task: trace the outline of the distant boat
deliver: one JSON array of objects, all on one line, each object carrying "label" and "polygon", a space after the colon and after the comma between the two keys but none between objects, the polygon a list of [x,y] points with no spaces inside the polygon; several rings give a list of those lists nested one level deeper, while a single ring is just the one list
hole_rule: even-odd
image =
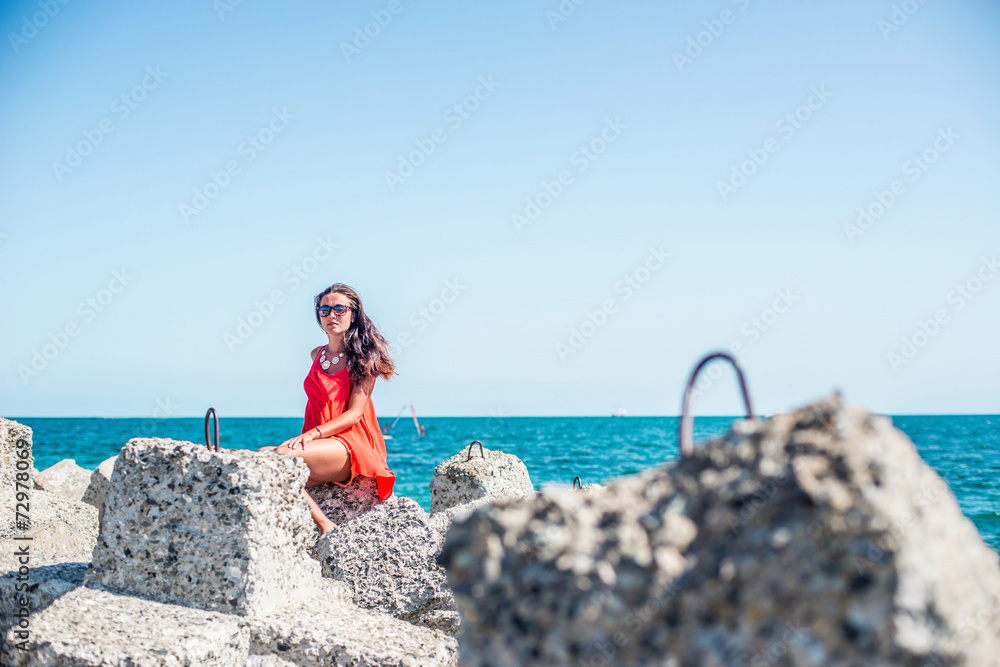
[{"label": "distant boat", "polygon": [[411,410],[416,431],[419,437],[423,438],[425,434],[425,430],[423,426],[419,424],[413,405],[410,405]]},{"label": "distant boat", "polygon": [[[383,439],[387,440],[394,438],[389,433],[399,420],[401,417],[407,406],[404,405],[400,410],[395,419],[390,425],[385,425],[382,427]],[[419,437],[424,437],[425,433],[425,427],[418,422],[415,410],[411,404],[410,406],[416,431]]]},{"label": "distant boat", "polygon": [[615,417],[623,417],[627,416],[627,412],[626,408],[622,407],[620,407],[610,416]]},{"label": "distant boat", "polygon": [[399,412],[394,420],[391,425],[383,426],[383,432],[384,438],[387,437],[391,438],[392,437],[387,435],[392,428],[394,427],[401,417],[406,406],[404,405]]}]

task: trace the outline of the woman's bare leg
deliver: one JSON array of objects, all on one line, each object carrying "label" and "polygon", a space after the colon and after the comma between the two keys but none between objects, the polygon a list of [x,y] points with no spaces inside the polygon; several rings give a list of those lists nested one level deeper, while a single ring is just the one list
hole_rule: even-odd
[{"label": "woman's bare leg", "polygon": [[[310,475],[305,486],[317,486],[330,482],[343,482],[351,478],[351,457],[345,445],[336,438],[311,440],[304,449],[290,449],[284,446],[274,447],[262,447],[256,451],[273,451],[283,454],[296,456],[303,459],[309,467]],[[322,535],[336,527],[323,513],[310,495],[303,488],[303,493],[311,509],[311,514]]]},{"label": "woman's bare leg", "polygon": [[315,501],[305,489],[303,489],[304,496],[311,508],[311,514],[312,518],[317,525],[321,536],[325,534],[336,527],[325,515],[321,510]]},{"label": "woman's bare leg", "polygon": [[298,448],[292,449],[282,446],[274,448],[274,452],[295,456],[303,459],[309,468],[310,473],[306,486],[312,486],[329,482],[343,482],[351,478],[351,457],[346,447],[341,440],[334,438],[313,440],[305,444],[305,449]]}]

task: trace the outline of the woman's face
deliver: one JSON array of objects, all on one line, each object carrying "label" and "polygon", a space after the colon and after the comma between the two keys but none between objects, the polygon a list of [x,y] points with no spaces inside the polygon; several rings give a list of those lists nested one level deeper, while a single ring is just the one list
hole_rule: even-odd
[{"label": "woman's face", "polygon": [[[327,317],[320,316],[320,322],[323,328],[328,334],[337,335],[342,335],[346,333],[350,327],[353,316],[353,310],[349,310],[339,317],[332,309],[330,313]],[[339,293],[330,293],[322,297],[320,301],[320,306],[327,306],[332,307],[337,305],[341,305],[352,308],[350,300],[346,295]]]}]

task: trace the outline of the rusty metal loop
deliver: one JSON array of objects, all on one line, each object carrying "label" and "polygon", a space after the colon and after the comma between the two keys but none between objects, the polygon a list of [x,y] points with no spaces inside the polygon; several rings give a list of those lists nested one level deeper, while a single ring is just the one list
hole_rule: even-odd
[{"label": "rusty metal loop", "polygon": [[206,413],[204,423],[205,443],[207,448],[212,449],[212,445],[209,435],[209,421],[211,416],[214,426],[214,449],[217,453],[219,450],[219,432],[218,417],[216,411],[210,407]]},{"label": "rusty metal loop", "polygon": [[480,453],[483,459],[486,459],[482,443],[478,440],[474,440],[468,447],[468,452],[466,462],[470,461],[472,456],[472,450],[473,446],[478,444]]},{"label": "rusty metal loop", "polygon": [[732,365],[737,375],[748,419],[756,419],[752,409],[743,371],[737,360],[730,354],[723,352],[715,352],[705,357],[697,364],[688,381],[684,396],[681,417],[679,423],[678,439],[681,456],[689,456],[693,450],[693,416],[691,412],[691,406],[695,382],[701,370],[709,363],[717,359],[724,359]]},{"label": "rusty metal loop", "polygon": [[578,476],[574,478],[573,483],[573,488],[576,489],[582,489],[583,487],[582,481],[580,477]]}]

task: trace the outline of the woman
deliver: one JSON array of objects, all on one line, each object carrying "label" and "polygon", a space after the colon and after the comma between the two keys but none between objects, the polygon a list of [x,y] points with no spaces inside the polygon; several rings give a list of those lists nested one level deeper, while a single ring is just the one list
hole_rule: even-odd
[{"label": "woman", "polygon": [[[358,475],[376,478],[380,503],[392,494],[394,474],[387,469],[385,444],[376,417],[371,395],[377,376],[389,380],[396,372],[389,355],[387,342],[364,312],[360,297],[347,285],[336,283],[315,297],[316,319],[328,338],[327,344],[311,351],[313,363],[303,385],[308,399],[302,433],[276,447],[262,447],[258,451],[273,451],[302,458],[311,470],[306,487],[322,485],[331,482],[345,487]],[[308,493],[303,490],[321,535],[336,527],[323,513]]]}]

